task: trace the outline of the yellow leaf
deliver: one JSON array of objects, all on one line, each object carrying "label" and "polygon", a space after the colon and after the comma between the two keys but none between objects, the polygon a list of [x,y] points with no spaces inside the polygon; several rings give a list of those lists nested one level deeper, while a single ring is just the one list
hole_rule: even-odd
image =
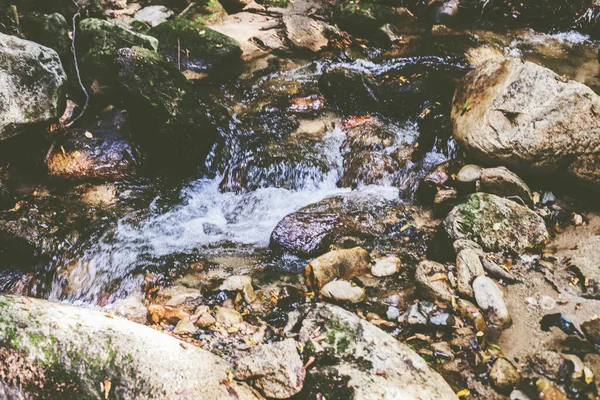
[{"label": "yellow leaf", "polygon": [[111,389],[112,384],[110,380],[104,380],[104,396],[105,400],[108,400],[109,396],[109,393]]},{"label": "yellow leaf", "polygon": [[594,379],[594,375],[592,371],[588,367],[584,367],[583,374],[584,372],[584,379],[586,383],[587,384],[588,384],[592,383]]},{"label": "yellow leaf", "polygon": [[456,393],[456,396],[460,398],[467,397],[470,395],[470,391],[468,389],[464,389]]}]

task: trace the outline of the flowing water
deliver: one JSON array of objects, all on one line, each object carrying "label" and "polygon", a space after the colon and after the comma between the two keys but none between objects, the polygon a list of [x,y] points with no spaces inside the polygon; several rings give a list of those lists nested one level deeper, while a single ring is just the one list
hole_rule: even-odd
[{"label": "flowing water", "polygon": [[[299,158],[291,155],[287,147],[274,147],[285,155],[270,163],[261,163],[272,147],[262,145],[273,138],[284,137],[283,131],[295,131],[287,126],[294,117],[289,111],[277,106],[278,101],[288,102],[290,95],[299,96],[318,92],[318,77],[328,68],[334,66],[381,76],[412,66],[427,68],[438,65],[448,66],[462,74],[469,68],[463,52],[449,55],[420,55],[407,57],[378,57],[348,61],[319,60],[297,64],[284,70],[249,78],[243,83],[225,85],[217,91],[221,102],[233,110],[233,117],[220,142],[208,159],[204,175],[186,183],[175,197],[160,192],[148,206],[131,211],[103,231],[93,235],[65,257],[53,260],[45,269],[53,273],[46,297],[80,303],[107,304],[141,288],[147,273],[166,273],[169,269],[222,254],[232,254],[250,258],[257,254],[271,256],[271,264],[285,264],[290,259],[269,254],[268,248],[271,231],[283,217],[305,206],[335,194],[349,192],[351,188],[339,188],[338,183],[343,172],[343,144],[347,135],[341,127],[345,116],[330,110],[320,117],[301,116],[299,125],[321,123],[324,129],[299,149]],[[597,88],[598,65],[595,53],[595,44],[577,34],[541,35],[532,33],[501,36],[487,32],[479,32],[475,34],[503,53],[536,61]],[[412,202],[419,181],[430,168],[457,155],[453,140],[442,135],[436,137],[418,159],[411,160],[405,167],[376,186],[360,186],[354,190],[368,191],[386,199]],[[421,133],[415,116],[407,118],[386,119],[399,139],[416,145]],[[253,187],[239,187],[231,183],[237,173],[245,174],[245,180],[253,182]],[[249,125],[238,115],[251,109],[260,124]],[[311,137],[312,133],[299,130],[302,137]],[[419,53],[427,53],[427,49],[420,49]]]}]

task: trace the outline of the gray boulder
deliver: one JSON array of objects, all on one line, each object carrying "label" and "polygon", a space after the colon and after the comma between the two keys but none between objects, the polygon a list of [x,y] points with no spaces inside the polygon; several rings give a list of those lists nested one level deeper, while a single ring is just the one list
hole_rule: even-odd
[{"label": "gray boulder", "polygon": [[228,398],[257,399],[262,398],[245,384],[230,380],[228,376],[229,364],[211,353],[180,341],[147,327],[116,317],[108,318],[106,314],[96,311],[48,301],[22,297],[0,296],[0,354],[4,360],[0,368],[0,381],[7,393],[19,393],[27,398],[117,398],[176,399],[187,398],[220,399]]},{"label": "gray boulder", "polygon": [[[437,372],[431,369],[423,359],[407,346],[375,326],[351,313],[335,306],[323,304],[317,304],[308,309],[299,333],[299,340],[305,346],[308,355],[316,358],[316,366],[306,371],[310,378],[319,384],[309,390],[336,390],[337,398],[352,399],[411,399],[432,400],[457,399],[452,389]],[[315,332],[319,332],[325,340],[313,340]],[[335,362],[319,363],[321,357]],[[306,398],[314,398],[309,392]]]},{"label": "gray boulder", "polygon": [[565,172],[581,183],[586,183],[598,188],[600,183],[600,126],[598,115],[600,108],[600,98],[588,87],[578,82],[566,80],[548,69],[532,63],[510,58],[493,58],[484,62],[468,74],[456,88],[452,109],[454,135],[473,159],[489,164],[502,165],[532,174],[544,175]]},{"label": "gray boulder", "polygon": [[453,208],[443,223],[447,234],[452,240],[463,239],[472,240],[482,246],[483,250],[489,252],[501,252],[510,251],[519,253],[525,250],[532,250],[541,248],[549,241],[549,235],[543,219],[530,209],[510,200],[486,193],[475,193],[468,196],[465,202]]},{"label": "gray boulder", "polygon": [[16,135],[36,125],[47,125],[58,119],[64,110],[67,78],[58,55],[54,50],[36,43],[0,33],[0,141]]}]

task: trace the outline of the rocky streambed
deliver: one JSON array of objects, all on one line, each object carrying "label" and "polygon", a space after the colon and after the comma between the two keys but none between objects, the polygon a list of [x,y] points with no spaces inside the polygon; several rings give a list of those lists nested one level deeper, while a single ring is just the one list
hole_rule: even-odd
[{"label": "rocky streambed", "polygon": [[534,7],[497,1],[398,2],[294,1],[64,1],[50,3],[31,1],[3,8],[0,18],[0,398],[413,399],[596,399],[600,389],[600,208],[600,111],[595,4],[556,1]]}]

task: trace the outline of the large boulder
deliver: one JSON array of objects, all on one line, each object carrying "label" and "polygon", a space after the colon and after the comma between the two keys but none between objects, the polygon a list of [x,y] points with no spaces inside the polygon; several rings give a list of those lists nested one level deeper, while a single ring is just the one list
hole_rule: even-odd
[{"label": "large boulder", "polygon": [[549,235],[543,219],[537,214],[526,207],[510,200],[486,193],[475,193],[468,196],[463,203],[453,208],[444,221],[444,227],[447,234],[452,240],[467,239],[475,241],[486,251],[518,252],[539,249],[549,241]]},{"label": "large boulder", "polygon": [[[314,398],[318,391],[328,398],[332,394],[327,391],[335,391],[335,398],[354,399],[400,399],[443,400],[458,399],[453,391],[440,375],[429,367],[422,358],[407,346],[375,326],[351,313],[333,305],[317,304],[308,308],[299,333],[299,340],[304,345],[309,356],[315,357],[315,364],[307,370],[307,386],[312,393],[305,398]],[[315,331],[325,340],[314,340]]]},{"label": "large boulder", "polygon": [[209,352],[184,343],[150,328],[116,317],[109,317],[101,312],[48,301],[22,297],[0,296],[0,353],[3,361],[0,365],[0,387],[19,398],[23,395],[27,398],[124,398],[171,399],[190,398],[215,399],[233,398],[244,399],[262,398],[246,385],[230,379],[228,375],[229,364]]},{"label": "large boulder", "polygon": [[375,247],[388,248],[397,246],[404,252],[422,251],[424,247],[423,237],[426,233],[416,222],[417,218],[412,214],[418,214],[420,210],[400,203],[388,193],[354,192],[326,198],[321,201],[305,207],[283,218],[272,231],[270,247],[304,257],[314,257],[326,253],[332,245],[338,244],[347,245],[352,243],[364,245],[369,249]]},{"label": "large boulder", "polygon": [[58,13],[48,14],[32,14],[23,19],[23,28],[28,39],[35,41],[35,42],[51,48],[57,52],[64,63],[71,54],[71,41],[68,35],[69,26],[64,16]]},{"label": "large boulder", "polygon": [[106,97],[115,94],[116,84],[116,77],[115,58],[119,49],[137,46],[157,51],[158,42],[155,38],[126,29],[119,25],[108,21],[93,18],[89,18],[80,22],[76,38],[78,55],[83,83],[91,95]]},{"label": "large boulder", "polygon": [[140,143],[147,148],[155,160],[162,165],[171,166],[175,165],[197,167],[210,150],[219,133],[217,127],[220,118],[226,115],[226,111],[220,107],[207,104],[197,97],[190,84],[177,68],[158,53],[141,47],[120,49],[116,61],[119,87],[130,113],[136,136]]},{"label": "large boulder", "polygon": [[149,34],[159,39],[159,51],[182,70],[188,70],[196,72],[202,72],[217,68],[228,68],[239,61],[242,53],[239,43],[233,39],[197,22],[181,19],[175,19],[161,24],[151,29]]},{"label": "large boulder", "polygon": [[565,172],[580,182],[600,188],[600,125],[600,99],[593,90],[580,83],[564,79],[550,70],[535,64],[511,58],[493,58],[484,62],[466,76],[456,90],[452,108],[454,135],[471,157],[486,164],[503,165],[531,174],[546,175]]},{"label": "large boulder", "polygon": [[36,43],[0,33],[0,141],[16,135],[34,126],[45,125],[57,120],[64,110],[67,78],[58,55],[54,50]]}]

